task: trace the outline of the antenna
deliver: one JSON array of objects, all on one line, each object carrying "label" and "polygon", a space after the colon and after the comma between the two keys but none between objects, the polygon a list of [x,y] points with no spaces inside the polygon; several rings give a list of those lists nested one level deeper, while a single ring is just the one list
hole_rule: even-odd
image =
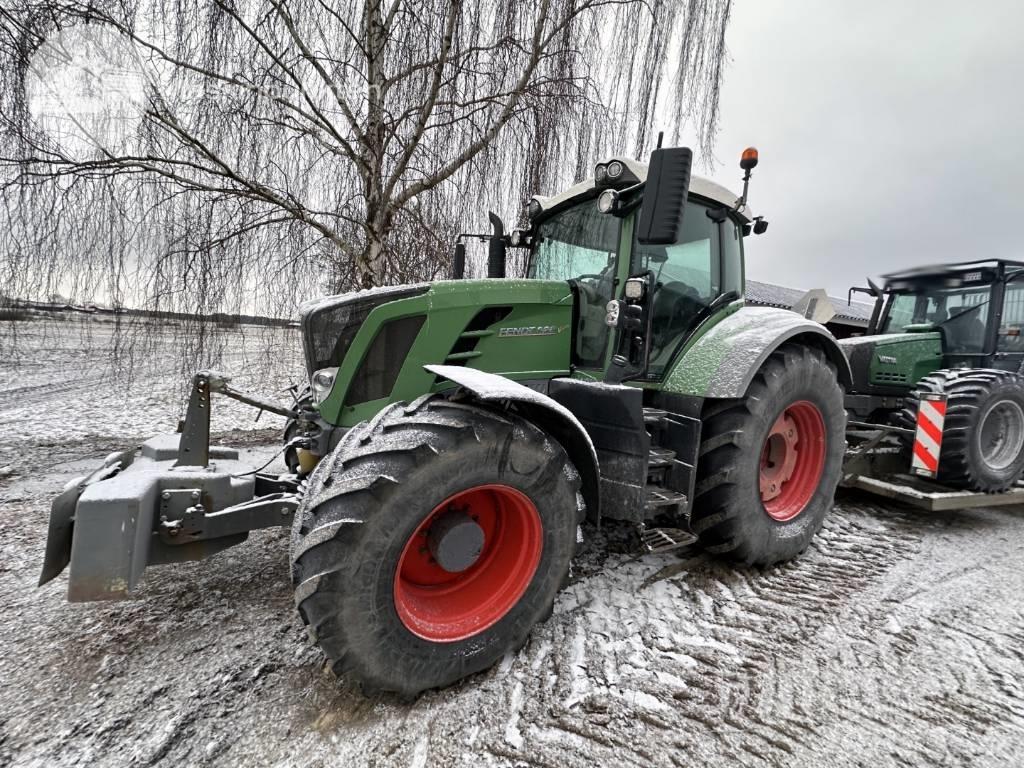
[{"label": "antenna", "polygon": [[660,149],[662,147],[664,132],[659,130],[656,149]]}]

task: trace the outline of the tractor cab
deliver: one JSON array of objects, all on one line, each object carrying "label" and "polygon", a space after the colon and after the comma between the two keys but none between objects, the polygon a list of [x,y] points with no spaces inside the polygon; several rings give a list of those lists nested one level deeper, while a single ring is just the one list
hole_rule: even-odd
[{"label": "tractor cab", "polygon": [[[509,242],[529,249],[527,278],[568,281],[576,298],[573,364],[577,369],[601,371],[620,353],[631,366],[629,379],[660,380],[691,332],[720,308],[743,299],[743,237],[753,231],[761,234],[768,223],[754,216],[742,198],[710,180],[689,176],[689,156],[685,157],[681,174],[687,184],[673,209],[657,212],[665,221],[666,231],[654,239],[642,225],[646,209],[652,217],[658,204],[655,190],[646,193],[648,165],[618,157],[597,165],[594,176],[551,198],[534,197],[528,206],[529,229],[513,232]],[[632,348],[616,348],[611,332],[616,320],[609,317],[610,305],[624,298],[627,306],[634,305],[643,322]]]},{"label": "tractor cab", "polygon": [[942,358],[934,367],[971,368],[981,367],[1018,371],[1024,363],[1024,263],[1005,260],[984,260],[949,265],[916,268],[886,275],[883,289],[875,288],[876,308],[869,333],[873,336],[898,338],[902,334],[929,334],[936,342]]}]

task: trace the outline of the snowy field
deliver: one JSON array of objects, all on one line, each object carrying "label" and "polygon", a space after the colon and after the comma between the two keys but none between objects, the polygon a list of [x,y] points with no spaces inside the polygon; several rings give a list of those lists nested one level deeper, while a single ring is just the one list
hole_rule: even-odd
[{"label": "snowy field", "polygon": [[[120,372],[99,364],[116,340],[107,325],[19,324],[18,339],[4,338],[0,393],[0,765],[31,766],[551,766],[1014,766],[1024,751],[1024,518],[1006,509],[934,514],[885,508],[845,495],[803,559],[765,572],[737,569],[700,554],[636,556],[623,529],[589,530],[573,583],[560,597],[551,620],[536,628],[526,646],[495,668],[443,691],[428,692],[412,704],[360,696],[324,669],[318,651],[308,646],[290,597],[285,532],[261,532],[242,545],[204,562],[150,569],[136,599],[121,603],[67,605],[65,577],[37,589],[49,502],[66,481],[114,449],[173,426],[180,413],[182,351],[171,333],[135,368],[127,397]],[[255,329],[231,334],[220,367],[235,372],[237,385],[272,394],[303,375],[295,331]],[[213,431],[266,457],[281,420],[215,400]]]}]

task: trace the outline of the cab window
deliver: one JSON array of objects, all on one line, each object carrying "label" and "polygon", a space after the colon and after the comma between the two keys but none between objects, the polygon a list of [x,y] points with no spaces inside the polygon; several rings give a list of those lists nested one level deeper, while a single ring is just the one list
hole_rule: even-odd
[{"label": "cab window", "polygon": [[605,322],[606,306],[614,292],[621,220],[599,212],[594,199],[587,199],[555,214],[540,224],[534,241],[528,274],[532,278],[550,280],[566,280],[574,284],[578,298],[578,322],[575,335],[574,363],[583,367],[600,368],[604,362],[609,331]]},{"label": "cab window", "polygon": [[1024,352],[1024,279],[1019,279],[1008,283],[1005,288],[1003,312],[998,334],[998,351],[1019,353]]},{"label": "cab window", "polygon": [[984,350],[991,292],[991,285],[952,288],[926,287],[917,292],[899,293],[892,297],[881,333],[902,333],[908,326],[928,324],[943,331],[950,353],[980,353]]}]

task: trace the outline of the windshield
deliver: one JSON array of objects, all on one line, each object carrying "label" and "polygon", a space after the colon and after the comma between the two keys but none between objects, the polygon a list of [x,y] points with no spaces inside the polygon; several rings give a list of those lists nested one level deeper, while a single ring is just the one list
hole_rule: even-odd
[{"label": "windshield", "polygon": [[954,352],[980,352],[984,351],[991,286],[984,286],[949,288],[928,287],[920,290],[893,294],[889,304],[889,309],[881,330],[882,334],[902,332],[910,325],[930,324],[943,329],[948,350]]},{"label": "windshield", "polygon": [[610,267],[613,273],[619,238],[619,218],[599,213],[594,200],[588,199],[562,211],[540,224],[535,238],[529,274],[531,278],[553,280],[567,280],[588,276],[599,276]]},{"label": "windshield", "polygon": [[603,367],[609,329],[604,321],[606,306],[613,296],[621,219],[598,212],[595,199],[587,199],[556,214],[539,225],[534,240],[528,276],[537,279],[575,281],[579,296],[579,322],[576,335],[576,358],[579,365],[590,367]]}]

